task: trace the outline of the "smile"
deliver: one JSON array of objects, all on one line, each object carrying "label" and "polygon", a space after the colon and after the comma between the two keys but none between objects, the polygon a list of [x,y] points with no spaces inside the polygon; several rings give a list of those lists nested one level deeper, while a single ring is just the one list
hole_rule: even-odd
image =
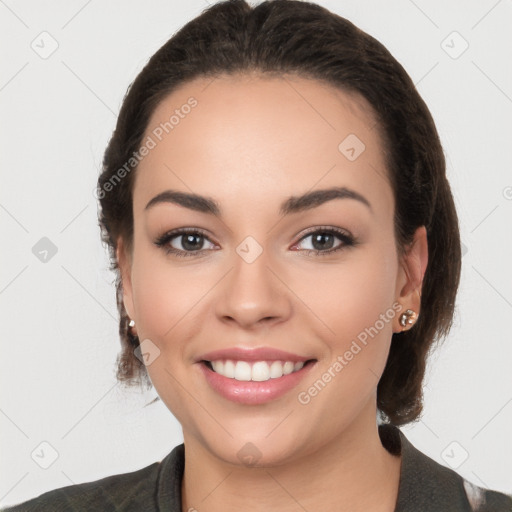
[{"label": "smile", "polygon": [[240,381],[247,381],[264,382],[269,380],[283,377],[299,370],[304,366],[305,362],[279,361],[257,361],[249,362],[240,360],[236,361],[228,359],[226,360],[205,361],[205,364],[213,371],[227,378],[234,379]]},{"label": "smile", "polygon": [[230,359],[222,360],[217,359],[212,361],[202,360],[196,366],[205,379],[210,388],[218,395],[232,402],[248,405],[259,405],[276,400],[296,388],[302,379],[315,367],[317,359],[296,362],[275,360],[271,361],[261,360],[247,361]]}]

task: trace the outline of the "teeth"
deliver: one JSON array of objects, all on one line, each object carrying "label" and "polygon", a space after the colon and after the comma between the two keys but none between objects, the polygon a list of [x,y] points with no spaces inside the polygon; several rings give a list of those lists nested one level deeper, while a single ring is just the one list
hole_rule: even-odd
[{"label": "teeth", "polygon": [[273,378],[278,378],[282,376],[283,374],[283,367],[281,362],[279,361],[275,361],[271,364],[270,369],[270,377]]},{"label": "teeth", "polygon": [[217,373],[223,374],[224,372],[224,362],[222,361],[212,361],[211,363],[214,370]]},{"label": "teeth", "polygon": [[294,363],[292,362],[287,361],[283,366],[283,373],[286,375],[292,373],[294,370]]},{"label": "teeth", "polygon": [[252,367],[251,380],[256,381],[266,381],[271,378],[269,365],[264,361],[254,363]]},{"label": "teeth", "polygon": [[235,364],[231,361],[229,360],[224,363],[223,373],[222,374],[227,377],[232,378],[236,377],[235,376]]},{"label": "teeth", "polygon": [[274,361],[270,363],[263,361],[259,361],[251,363],[244,361],[223,360],[210,361],[215,372],[226,377],[241,381],[255,381],[260,382],[267,381],[273,378],[279,378],[283,376],[299,370],[304,366],[304,362],[299,362],[295,363],[290,361],[280,362],[282,361]]},{"label": "teeth", "polygon": [[238,361],[236,364],[234,377],[236,380],[243,381],[250,381],[251,379],[251,368],[250,364],[244,361]]}]

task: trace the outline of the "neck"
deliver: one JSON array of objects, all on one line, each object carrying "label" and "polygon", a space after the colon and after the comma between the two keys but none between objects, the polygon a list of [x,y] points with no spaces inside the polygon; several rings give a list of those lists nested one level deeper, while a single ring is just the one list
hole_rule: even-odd
[{"label": "neck", "polygon": [[324,444],[311,454],[297,458],[286,464],[264,468],[237,466],[219,459],[201,445],[195,438],[184,436],[186,451],[185,467],[182,484],[182,511],[206,509],[210,512],[227,512],[243,510],[275,510],[281,512],[304,510],[332,510],[357,512],[371,510],[375,512],[394,512],[398,494],[401,458],[390,454],[382,445],[375,420],[375,406],[369,408],[339,435]]}]

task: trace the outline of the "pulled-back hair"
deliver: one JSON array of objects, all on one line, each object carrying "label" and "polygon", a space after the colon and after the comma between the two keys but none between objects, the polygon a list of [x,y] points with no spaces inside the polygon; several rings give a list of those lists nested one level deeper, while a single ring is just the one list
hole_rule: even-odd
[{"label": "pulled-back hair", "polygon": [[151,115],[162,100],[180,86],[196,78],[251,72],[276,75],[291,74],[324,82],[345,91],[360,94],[372,106],[384,144],[387,169],[395,200],[394,224],[397,247],[403,251],[412,240],[417,227],[426,226],[428,241],[428,262],[421,294],[421,312],[414,328],[393,335],[387,363],[377,389],[377,406],[387,421],[399,426],[417,419],[422,411],[422,386],[428,354],[433,343],[446,336],[451,326],[460,273],[461,255],[458,221],[451,191],[446,176],[444,155],[432,116],[407,73],[383,45],[345,19],[316,4],[294,0],[271,0],[252,7],[243,0],[230,0],[214,4],[174,34],[151,58],[130,86],[124,98],[115,129],[104,155],[102,172],[98,179],[97,192],[100,201],[99,220],[103,240],[109,247],[112,269],[116,274],[116,292],[120,321],[121,350],[117,362],[117,379],[127,384],[143,383],[151,385],[145,366],[134,353],[140,342],[130,331],[124,306],[121,276],[116,254],[118,236],[131,251],[133,240],[133,214],[132,197],[136,166],[114,186],[106,186],[139,149]]}]

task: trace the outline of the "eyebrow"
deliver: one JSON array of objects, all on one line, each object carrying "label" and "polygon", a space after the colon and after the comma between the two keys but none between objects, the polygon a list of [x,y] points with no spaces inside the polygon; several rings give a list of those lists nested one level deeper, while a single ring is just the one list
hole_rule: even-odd
[{"label": "eyebrow", "polygon": [[[329,201],[336,199],[353,199],[365,205],[372,211],[371,205],[367,199],[356,191],[343,187],[332,188],[308,192],[300,196],[291,196],[281,204],[280,211],[280,215],[287,215],[297,213],[315,208]],[[218,202],[209,197],[172,190],[165,190],[154,197],[146,204],[145,211],[156,205],[162,203],[172,203],[198,212],[210,214],[218,217],[222,216],[221,209]]]}]

